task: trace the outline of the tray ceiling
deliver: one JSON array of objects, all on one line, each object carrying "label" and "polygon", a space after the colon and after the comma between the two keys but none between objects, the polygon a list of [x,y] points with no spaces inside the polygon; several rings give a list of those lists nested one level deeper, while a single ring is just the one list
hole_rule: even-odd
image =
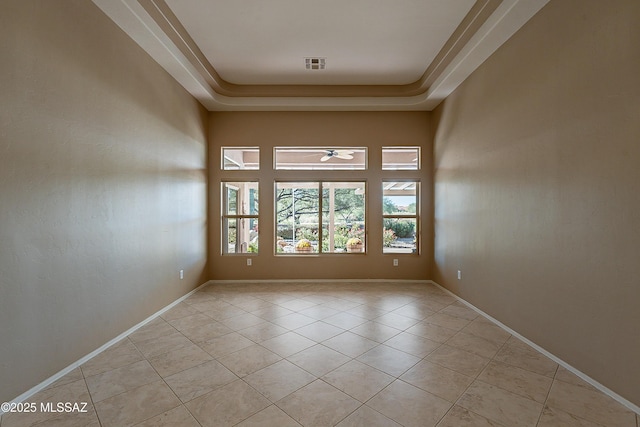
[{"label": "tray ceiling", "polygon": [[[546,4],[549,0],[281,0],[253,0],[233,1],[211,0],[93,0],[102,10],[210,111],[249,110],[432,110],[489,56]],[[325,67],[312,67],[317,61],[323,62]]]}]

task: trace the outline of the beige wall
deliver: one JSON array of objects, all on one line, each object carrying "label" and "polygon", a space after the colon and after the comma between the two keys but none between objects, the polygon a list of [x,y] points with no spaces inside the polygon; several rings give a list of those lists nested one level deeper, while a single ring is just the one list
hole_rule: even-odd
[{"label": "beige wall", "polygon": [[[441,105],[433,118],[435,137],[435,250],[434,277],[436,281],[637,405],[640,404],[640,196],[640,83],[640,25],[640,1],[563,0],[552,1]],[[462,270],[462,280],[457,280],[456,271]]]},{"label": "beige wall", "polygon": [[[55,1],[2,0],[0,8],[0,401],[11,400],[199,285],[206,279],[206,111],[89,1]],[[185,280],[179,281],[178,269],[185,269]]]},{"label": "beige wall", "polygon": [[[432,257],[431,216],[431,134],[429,128],[429,114],[425,112],[399,113],[385,112],[290,112],[212,113],[210,117],[210,190],[211,202],[209,235],[210,239],[210,278],[215,279],[345,279],[365,278],[430,279],[430,261]],[[367,255],[339,254],[328,254],[317,256],[274,255],[273,185],[275,179],[302,179],[346,180],[364,178],[368,186],[367,206],[368,250]],[[420,255],[382,254],[381,188],[383,178],[418,178],[422,184],[422,212],[424,228],[421,233],[422,245]],[[246,266],[246,255],[221,255],[220,179],[260,180],[260,253],[252,258],[252,266]],[[272,152],[274,146],[369,146],[369,167],[367,171],[312,171],[308,172],[286,171],[276,174],[273,170]],[[385,145],[418,145],[422,147],[422,171],[380,171],[381,149]],[[220,171],[220,146],[261,146],[261,171]],[[399,267],[392,267],[393,258],[399,259]]]}]

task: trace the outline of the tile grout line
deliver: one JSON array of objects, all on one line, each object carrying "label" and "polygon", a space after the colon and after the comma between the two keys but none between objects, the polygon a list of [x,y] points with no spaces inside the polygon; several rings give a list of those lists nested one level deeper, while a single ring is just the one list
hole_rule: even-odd
[{"label": "tile grout line", "polygon": [[[474,376],[471,382],[460,395],[452,405],[447,414],[450,412],[453,407],[457,405],[458,401],[462,398],[476,381],[482,381],[478,379],[480,376],[487,368],[492,361],[494,361],[496,355],[507,345],[508,339],[507,339],[496,352],[489,360],[487,364]],[[484,418],[489,418],[485,416],[477,413],[470,409],[461,406],[459,407],[463,408],[468,411]],[[439,423],[446,417],[446,413],[438,422]],[[491,421],[501,424],[501,423],[495,420],[491,419]],[[443,345],[447,344],[445,342]],[[498,388],[505,390],[499,387]]]},{"label": "tile grout line", "polygon": [[[82,357],[43,381],[10,401],[10,403],[19,403],[24,401],[39,392],[45,389],[50,385],[83,364],[92,359],[153,320],[161,316],[161,315],[200,290],[213,282],[209,280],[190,291],[186,294],[165,306],[134,326],[126,330],[91,352]],[[4,414],[0,409],[0,421]]]},{"label": "tile grout line", "polygon": [[[558,367],[557,367],[553,377],[552,382],[544,402],[542,411],[536,424],[537,427],[541,420],[544,413],[544,409],[548,407],[547,404],[548,399],[551,393],[551,391],[556,381],[563,381],[556,378],[558,373],[561,367],[558,363]],[[579,415],[571,413],[571,415],[576,417],[580,419],[599,426],[606,427],[599,423],[593,420],[587,419]]]},{"label": "tile grout line", "polygon": [[[400,380],[400,377],[406,372],[418,363],[419,363],[423,360],[425,360],[425,358],[427,355],[423,356],[425,357],[420,358],[420,360],[416,362],[417,363],[408,368],[404,372],[397,376],[394,376],[395,379],[390,384],[398,380]],[[443,415],[443,417],[447,415],[445,414],[448,413],[455,404],[455,402],[453,402],[449,408],[447,412]],[[377,393],[376,392],[376,396],[378,394],[388,387],[390,385],[387,385],[381,390]],[[505,340],[498,351],[505,345],[507,341]],[[407,303],[402,306],[403,307],[411,303]],[[399,333],[405,332],[404,331],[404,330],[400,330]],[[476,379],[480,374],[479,372],[476,376]],[[416,301],[420,299],[416,298],[413,300]],[[375,395],[368,399],[369,400],[371,400]],[[366,403],[362,403],[360,406],[364,405]],[[377,369],[378,368],[372,367],[373,369]],[[382,344],[380,343],[378,343],[378,346]],[[440,346],[444,344],[445,343],[441,343]],[[354,358],[352,358],[352,360],[357,360]],[[424,390],[422,391],[429,392],[425,390]],[[374,321],[375,321],[375,319],[371,319]],[[494,355],[493,357],[495,357],[495,353]],[[358,409],[356,407],[356,409],[354,411]],[[470,324],[471,322],[467,323]],[[433,393],[428,392],[431,394]],[[432,350],[435,351],[435,350],[436,349]],[[494,358],[490,359],[492,360]],[[349,362],[344,362],[347,363]],[[369,366],[371,365],[366,365]],[[320,379],[322,378],[317,378]]]},{"label": "tile grout line", "polygon": [[[168,412],[182,406],[183,407],[190,413],[190,412],[186,407],[184,403],[176,393],[166,381],[165,379],[157,370],[149,360],[146,356],[143,355],[143,356],[147,362],[156,373],[165,385],[174,395],[180,403],[181,404],[175,407],[164,411],[158,414],[151,416],[150,417],[135,424],[134,427],[135,427],[135,425],[142,423],[151,419],[157,416],[161,415],[166,412]],[[179,332],[184,336],[180,331],[177,332]],[[185,336],[187,339],[189,338]],[[194,344],[196,343],[191,342]],[[138,351],[140,351],[139,348]],[[192,414],[191,414],[192,416],[194,415]],[[194,419],[196,418],[194,417],[193,417]],[[162,353],[165,354],[167,353]],[[196,365],[199,366],[201,365]]]},{"label": "tile grout line", "polygon": [[81,369],[81,365],[77,368],[80,370],[82,377],[84,383],[87,390],[87,392],[95,413],[98,420],[99,425],[102,427],[103,424],[98,413],[92,394],[86,381],[86,377],[83,370]]},{"label": "tile grout line", "polygon": [[572,366],[563,360],[541,347],[486,313],[442,286],[431,279],[429,282],[446,292],[493,323],[550,359],[593,386],[598,390],[632,411],[637,417],[640,412],[640,407],[631,402]]},{"label": "tile grout line", "polygon": [[[157,370],[150,361],[150,357],[144,355],[140,350],[134,341],[130,340],[129,336],[125,337],[134,347],[141,355],[143,359],[139,361],[135,361],[119,367],[103,372],[103,373],[107,372],[117,369],[123,368],[142,361],[146,361],[158,376],[163,383],[169,388],[176,398],[180,403],[180,404],[173,408],[164,411],[158,414],[153,415],[146,419],[138,422],[133,426],[140,424],[164,413],[175,409],[179,407],[184,407],[191,415],[195,419],[191,413],[185,405],[185,404],[177,395],[171,386],[167,383],[165,379]],[[168,321],[160,316],[157,316],[160,318],[166,323],[173,328],[175,332],[171,332],[173,333],[178,332],[188,340],[194,345],[200,348],[198,344],[191,339],[185,336],[182,332],[178,330]],[[149,383],[137,386],[130,390],[125,390],[121,392],[109,397],[110,398],[126,393],[149,384]],[[175,373],[176,374],[195,367],[203,365],[208,362],[204,362],[199,364],[182,370]],[[168,351],[151,357],[155,357],[163,355],[176,350],[168,350]],[[86,377],[80,366],[79,367],[83,375],[83,380],[84,378],[86,384]],[[88,386],[87,387],[93,404],[93,398]],[[191,315],[197,314],[197,313],[193,313],[180,318],[187,317]],[[160,337],[153,337],[148,339],[155,339]],[[102,373],[100,373],[91,376],[101,375]],[[99,419],[99,421],[102,426],[102,422]],[[196,418],[196,422],[199,424]],[[201,313],[199,310],[198,313]],[[206,352],[206,350],[205,353],[210,354]],[[95,409],[95,403],[94,406]],[[97,409],[96,412],[97,415]]]},{"label": "tile grout line", "polygon": [[[401,381],[407,384],[417,388],[436,397],[440,397],[429,391],[421,388],[405,381],[401,379],[401,376],[423,361],[425,361],[427,356],[432,353],[446,343],[439,343],[440,345],[432,350],[426,355],[420,358],[420,360],[408,368],[402,373],[395,377],[395,379],[388,384],[375,394],[366,400],[368,402],[381,393],[390,386],[397,381]],[[444,417],[448,414],[455,405],[453,402],[448,409],[443,415],[437,422],[436,425],[441,422]],[[373,408],[369,406],[364,401],[363,405],[379,413],[383,416],[390,419],[390,418],[383,414],[377,411]],[[417,337],[419,337],[419,335],[412,334],[406,330],[410,328],[406,328],[398,333],[408,333]],[[378,346],[383,344],[393,338],[392,337],[381,343],[380,342]],[[397,309],[404,307],[412,303],[410,302],[400,307],[396,308]],[[359,363],[364,363],[368,366],[374,369],[378,369],[364,362]],[[375,322],[375,319],[384,316],[382,315],[370,320]],[[417,322],[419,323],[425,320],[430,316],[427,316],[426,318]],[[414,301],[420,300],[422,298],[415,298]],[[385,314],[391,313],[396,310],[393,310]],[[402,351],[405,353],[411,355],[413,354]],[[397,422],[396,419],[392,421]],[[399,351],[403,350],[395,349]],[[393,336],[396,336],[399,334],[397,334]],[[352,360],[356,360],[355,358]]]},{"label": "tile grout line", "polygon": [[[117,369],[124,368],[143,361],[147,362],[149,365],[156,373],[160,379],[147,383],[139,385],[131,389],[120,392],[108,397],[97,403],[107,400],[112,398],[132,391],[150,384],[161,381],[167,386],[180,402],[180,405],[162,412],[159,414],[155,414],[144,420],[137,422],[134,426],[139,424],[164,413],[174,409],[180,406],[184,406],[184,404],[181,400],[175,393],[171,387],[167,384],[163,377],[159,374],[155,368],[143,354],[143,360],[135,361],[119,367],[97,374],[90,376],[91,377],[103,374]],[[95,405],[92,394],[87,383],[87,389],[95,410]],[[84,371],[83,373],[83,378],[86,385],[86,377],[84,377]],[[102,423],[99,418],[100,425],[102,426]],[[98,414],[97,409],[95,414]]]},{"label": "tile grout line", "polygon": [[549,390],[548,390],[544,400],[541,412],[536,423],[536,427],[540,423],[546,407],[547,407],[547,402],[551,393],[554,383],[557,380],[555,379],[560,368],[560,365],[558,365],[555,370]]},{"label": "tile grout line", "polygon": [[[355,412],[363,406],[366,406],[366,402],[361,402],[356,398],[348,393],[344,391],[340,390],[331,384],[327,383],[320,375],[320,377],[306,370],[302,367],[290,361],[286,358],[285,358],[281,360],[286,360],[298,367],[306,372],[307,372],[315,377],[314,381],[319,380],[331,387],[343,393],[352,398],[356,401],[360,403],[360,405],[351,412],[345,415],[339,422],[341,422],[349,416]],[[404,374],[404,372],[398,376],[393,376],[394,380],[392,381],[384,387],[377,393],[370,397],[367,401],[371,400],[374,397],[385,389],[391,384],[398,380],[400,380],[400,376]],[[354,358],[348,355],[344,355],[350,359],[339,366],[334,368],[331,372],[352,361],[357,361],[357,358]],[[357,362],[362,363],[371,368],[384,373],[385,372],[381,371],[377,368],[369,365],[363,362]],[[363,336],[351,331],[356,327],[349,329],[343,331],[342,333],[347,332],[355,333],[356,335]],[[384,343],[377,342],[376,341],[377,345],[371,349],[367,350],[370,351],[380,346]],[[299,390],[307,386],[309,384],[307,384],[290,393],[289,394],[289,395],[294,393]],[[346,310],[341,310],[340,312],[335,314],[336,315],[343,313],[351,314]],[[317,342],[316,340],[316,345],[323,345],[322,342]],[[320,320],[316,319],[313,319],[317,322],[320,322],[325,323]],[[324,347],[334,351],[337,351],[325,346],[322,347]],[[307,349],[304,349],[299,352],[294,354],[295,355]],[[399,330],[399,333],[405,332],[403,330]],[[301,328],[296,328],[296,329],[290,331],[295,332],[295,330],[299,329]],[[357,307],[364,305],[365,304],[359,304]],[[416,362],[416,364],[419,363],[423,359],[420,359],[420,361]],[[412,368],[415,364],[413,366],[408,368],[407,371]],[[321,304],[316,304],[316,306],[319,306],[323,304]],[[374,319],[369,320],[369,319],[366,320],[370,321],[374,321]],[[380,414],[385,417],[388,418],[384,414]],[[277,402],[273,402],[274,406]],[[367,339],[369,339],[366,337],[362,337]],[[344,354],[342,353],[338,351],[338,353]],[[280,408],[280,409],[284,411],[284,409]],[[411,304],[409,303],[408,303],[404,305]],[[377,316],[376,318],[380,317],[381,316]],[[291,356],[287,356],[289,357],[293,356],[292,354]],[[367,406],[368,408],[373,409],[371,408]],[[389,313],[391,312],[387,312],[385,313]],[[286,396],[282,398],[284,399]],[[417,297],[416,299],[413,300],[417,300]],[[300,311],[296,312],[297,313]],[[278,399],[281,400],[283,399]]]}]

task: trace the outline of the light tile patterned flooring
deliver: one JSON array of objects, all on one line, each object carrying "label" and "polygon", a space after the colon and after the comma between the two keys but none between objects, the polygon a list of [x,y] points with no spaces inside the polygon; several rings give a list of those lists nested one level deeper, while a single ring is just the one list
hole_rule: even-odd
[{"label": "light tile patterned flooring", "polygon": [[427,426],[450,427],[479,426],[610,426],[639,427],[638,416],[429,283],[254,283],[209,285],[34,396],[28,402],[89,402],[87,414],[5,414],[0,426],[213,426],[266,427],[309,426]]}]

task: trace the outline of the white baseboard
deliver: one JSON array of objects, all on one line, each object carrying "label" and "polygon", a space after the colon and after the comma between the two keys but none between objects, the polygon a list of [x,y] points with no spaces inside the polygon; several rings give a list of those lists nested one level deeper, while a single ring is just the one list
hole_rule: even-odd
[{"label": "white baseboard", "polygon": [[207,283],[216,284],[232,284],[255,283],[386,283],[390,282],[399,283],[410,283],[425,284],[432,283],[432,281],[425,279],[255,279],[257,280],[243,279],[238,280],[232,279],[221,279],[219,280],[211,280]]},{"label": "white baseboard", "polygon": [[436,286],[492,322],[504,330],[535,349],[536,350],[588,383],[603,393],[607,395],[637,414],[640,414],[640,407],[629,401],[595,380],[564,361],[520,334],[484,312],[470,303],[460,297],[432,280],[427,281]]},{"label": "white baseboard", "polygon": [[[45,380],[9,402],[10,403],[19,403],[25,401],[36,393],[44,389],[56,381],[81,365],[99,354],[119,341],[175,306],[211,282],[208,281],[176,300],[129,329],[112,339],[95,350],[76,361]],[[5,412],[0,410],[0,417]]]}]

